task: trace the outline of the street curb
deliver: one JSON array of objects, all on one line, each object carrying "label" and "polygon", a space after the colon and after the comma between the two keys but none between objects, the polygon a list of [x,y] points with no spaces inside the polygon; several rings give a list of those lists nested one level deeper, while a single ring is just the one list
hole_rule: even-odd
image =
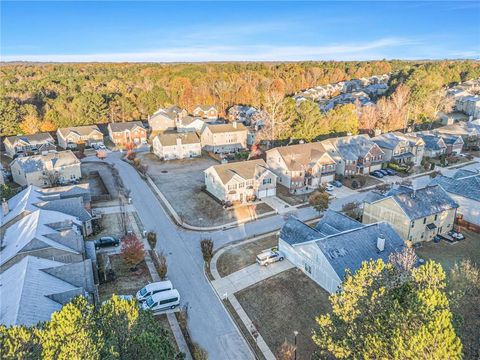
[{"label": "street curb", "polygon": [[153,181],[150,176],[146,175],[146,180],[148,184],[154,191],[161,201],[162,206],[169,212],[177,225],[186,229],[194,231],[204,232],[221,230],[225,230],[235,228],[243,224],[267,217],[277,215],[277,211],[271,211],[243,221],[238,221],[229,223],[222,225],[208,227],[204,227],[194,226],[184,222],[180,217],[173,207]]}]

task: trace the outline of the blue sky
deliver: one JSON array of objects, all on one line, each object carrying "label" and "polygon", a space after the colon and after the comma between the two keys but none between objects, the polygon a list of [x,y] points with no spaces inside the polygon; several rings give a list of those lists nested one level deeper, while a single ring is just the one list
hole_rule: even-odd
[{"label": "blue sky", "polygon": [[45,2],[1,1],[1,60],[52,61],[252,61],[339,60],[404,59],[480,58],[480,1],[401,2],[223,2],[129,2],[125,1],[85,2]]}]

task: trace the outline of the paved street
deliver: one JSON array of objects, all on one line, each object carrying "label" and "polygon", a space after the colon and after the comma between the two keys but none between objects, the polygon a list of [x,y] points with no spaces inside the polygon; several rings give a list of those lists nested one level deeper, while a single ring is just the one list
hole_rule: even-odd
[{"label": "paved street", "polygon": [[[189,308],[190,329],[192,338],[208,351],[210,359],[252,359],[253,355],[231,320],[211,286],[205,278],[203,272],[203,260],[200,249],[199,243],[202,238],[208,237],[215,241],[215,249],[232,242],[279,229],[284,221],[284,215],[277,215],[250,222],[231,229],[211,232],[196,232],[177,227],[166,213],[146,183],[131,166],[121,160],[121,154],[113,152],[108,155],[107,161],[115,164],[127,188],[131,190],[133,204],[146,230],[155,230],[158,235],[157,249],[163,249],[168,256],[169,272],[169,277],[182,296],[182,304],[188,304]],[[362,201],[368,192],[356,192],[343,189],[337,189],[338,197],[332,200],[331,205],[332,210],[340,210],[344,204],[355,201]],[[310,207],[298,208],[291,213],[302,220],[307,220],[317,217],[318,213]],[[87,160],[96,160],[90,156]],[[477,164],[468,167],[475,168]]]},{"label": "paved street", "polygon": [[182,296],[182,305],[189,304],[189,324],[192,338],[208,351],[210,359],[251,359],[253,356],[244,340],[238,332],[204,275],[203,270],[203,261],[198,243],[202,234],[196,233],[186,236],[187,232],[181,231],[173,224],[147,185],[130,165],[120,160],[120,153],[110,153],[107,161],[114,163],[119,171],[126,187],[130,189],[134,206],[146,229],[157,231],[158,238],[157,249],[162,249],[167,253],[169,269],[168,276]]}]

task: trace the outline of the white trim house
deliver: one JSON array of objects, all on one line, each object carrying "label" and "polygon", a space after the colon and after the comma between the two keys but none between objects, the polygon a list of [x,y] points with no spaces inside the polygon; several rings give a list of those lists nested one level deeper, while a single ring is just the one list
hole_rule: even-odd
[{"label": "white trim house", "polygon": [[268,169],[264,160],[260,159],[223,164],[212,166],[205,170],[205,180],[206,190],[222,202],[239,202],[243,203],[258,198],[263,198],[276,195],[276,175]]}]

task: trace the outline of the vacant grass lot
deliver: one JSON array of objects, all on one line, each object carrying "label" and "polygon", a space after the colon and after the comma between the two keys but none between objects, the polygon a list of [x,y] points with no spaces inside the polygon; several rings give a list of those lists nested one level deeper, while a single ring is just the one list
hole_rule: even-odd
[{"label": "vacant grass lot", "polygon": [[279,274],[235,294],[238,300],[250,318],[256,325],[260,333],[274,354],[278,354],[278,350],[285,339],[291,343],[295,342],[293,331],[298,331],[297,344],[297,360],[309,360],[316,348],[312,340],[312,331],[316,326],[315,317],[319,315],[330,311],[329,294],[299,270],[295,268]]},{"label": "vacant grass lot", "polygon": [[298,205],[303,204],[308,202],[308,199],[311,194],[312,193],[302,194],[295,194],[295,195],[290,193],[288,188],[282,185],[278,184],[277,185],[276,196],[290,205],[295,206],[293,205]]},{"label": "vacant grass lot", "polygon": [[455,263],[465,259],[469,259],[478,265],[480,257],[480,234],[469,231],[462,231],[466,238],[465,240],[452,244],[442,240],[440,243],[436,244],[432,242],[427,243],[422,247],[416,250],[417,255],[421,258],[426,259],[431,259],[441,263],[445,270],[447,271],[453,267]]},{"label": "vacant grass lot", "polygon": [[206,157],[191,159],[164,161],[160,161],[154,154],[143,154],[139,156],[144,164],[148,165],[148,173],[157,186],[173,207],[178,214],[186,223],[196,226],[217,226],[240,220],[250,219],[266,212],[273,211],[267,204],[262,203],[254,205],[241,205],[225,210],[221,204],[211,196],[202,190],[204,183],[204,170],[213,165],[218,165],[219,163],[210,158]]},{"label": "vacant grass lot", "polygon": [[271,235],[255,241],[232,247],[223,253],[217,260],[217,269],[221,277],[224,277],[255,263],[257,254],[263,250],[271,248],[278,245],[278,239],[277,235]]},{"label": "vacant grass lot", "polygon": [[133,272],[126,266],[120,254],[116,254],[109,256],[111,264],[116,276],[116,280],[111,282],[99,285],[99,291],[100,301],[103,301],[109,298],[112,294],[121,295],[135,295],[137,291],[147,284],[152,281],[151,277],[145,262],[140,263],[137,270]]}]

